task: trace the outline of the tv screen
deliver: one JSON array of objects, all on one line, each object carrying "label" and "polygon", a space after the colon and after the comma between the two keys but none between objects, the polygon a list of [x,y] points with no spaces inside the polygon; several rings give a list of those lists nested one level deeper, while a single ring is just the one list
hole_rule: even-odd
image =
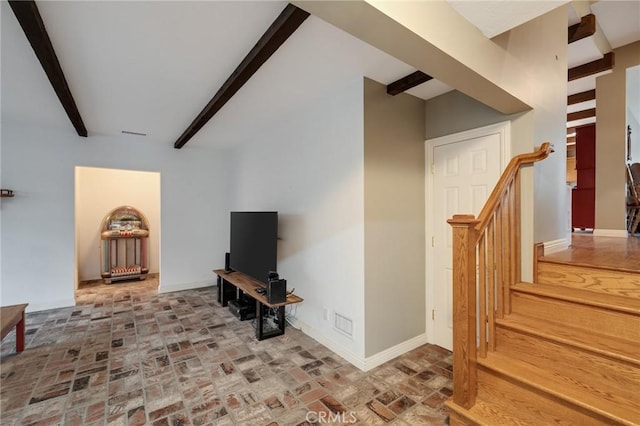
[{"label": "tv screen", "polygon": [[230,252],[229,265],[232,270],[244,273],[258,280],[266,283],[268,279],[268,271],[277,271],[277,245],[278,217],[277,212],[231,212],[230,219]]}]

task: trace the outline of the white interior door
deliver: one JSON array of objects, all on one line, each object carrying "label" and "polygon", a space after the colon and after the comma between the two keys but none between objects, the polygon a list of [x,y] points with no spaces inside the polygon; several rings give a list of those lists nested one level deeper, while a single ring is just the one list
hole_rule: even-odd
[{"label": "white interior door", "polygon": [[431,196],[426,198],[430,203],[426,211],[430,218],[431,241],[427,243],[432,261],[426,263],[431,266],[432,273],[427,272],[427,280],[431,279],[431,292],[427,289],[427,294],[432,293],[432,310],[431,314],[432,328],[432,342],[447,349],[452,350],[452,321],[453,311],[452,288],[452,231],[447,221],[455,214],[472,214],[477,217],[498,180],[504,164],[505,132],[494,132],[469,138],[464,133],[458,139],[449,137],[447,143],[432,143],[430,147],[431,156],[431,186]]}]

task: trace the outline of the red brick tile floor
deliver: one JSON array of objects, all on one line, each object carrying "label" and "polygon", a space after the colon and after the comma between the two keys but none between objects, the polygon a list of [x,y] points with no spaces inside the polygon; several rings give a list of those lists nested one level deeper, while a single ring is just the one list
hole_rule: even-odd
[{"label": "red brick tile floor", "polygon": [[452,393],[451,353],[434,345],[424,345],[366,372],[361,371],[319,343],[292,327],[288,327],[285,335],[257,342],[251,321],[240,321],[216,302],[215,287],[157,294],[157,277],[138,282],[125,282],[108,285],[94,283],[83,287],[76,294],[77,306],[26,313],[26,350],[20,354],[14,353],[15,333],[10,333],[0,344],[0,425],[298,425],[321,424],[398,425],[446,425],[447,415],[443,403]]}]

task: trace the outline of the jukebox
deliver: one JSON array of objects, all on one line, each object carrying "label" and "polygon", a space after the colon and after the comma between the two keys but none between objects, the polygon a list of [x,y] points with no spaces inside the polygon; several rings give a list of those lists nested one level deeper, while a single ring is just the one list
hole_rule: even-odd
[{"label": "jukebox", "polygon": [[138,210],[129,206],[122,206],[111,211],[103,220],[101,231],[101,275],[107,284],[114,281],[135,279],[144,280],[148,273],[148,242],[149,230],[148,223],[144,215]]}]

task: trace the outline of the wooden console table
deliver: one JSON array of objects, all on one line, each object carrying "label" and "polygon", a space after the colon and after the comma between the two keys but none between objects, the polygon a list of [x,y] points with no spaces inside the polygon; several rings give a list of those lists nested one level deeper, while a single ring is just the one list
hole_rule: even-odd
[{"label": "wooden console table", "polygon": [[[283,335],[285,331],[285,306],[302,302],[304,300],[295,294],[287,294],[285,302],[273,304],[269,303],[265,295],[258,293],[256,290],[266,288],[266,284],[240,272],[228,271],[224,269],[217,269],[213,271],[218,277],[219,302],[225,307],[228,303],[230,295],[227,284],[236,288],[236,289],[256,300],[256,339],[261,340],[273,337]],[[277,329],[265,331],[264,317],[265,307],[270,308],[276,308],[278,313],[277,317],[278,323]]]},{"label": "wooden console table", "polygon": [[16,352],[21,352],[24,350],[25,338],[25,309],[29,304],[19,304],[8,306],[0,307],[0,323],[1,327],[0,338],[4,338],[15,326],[16,332]]}]

